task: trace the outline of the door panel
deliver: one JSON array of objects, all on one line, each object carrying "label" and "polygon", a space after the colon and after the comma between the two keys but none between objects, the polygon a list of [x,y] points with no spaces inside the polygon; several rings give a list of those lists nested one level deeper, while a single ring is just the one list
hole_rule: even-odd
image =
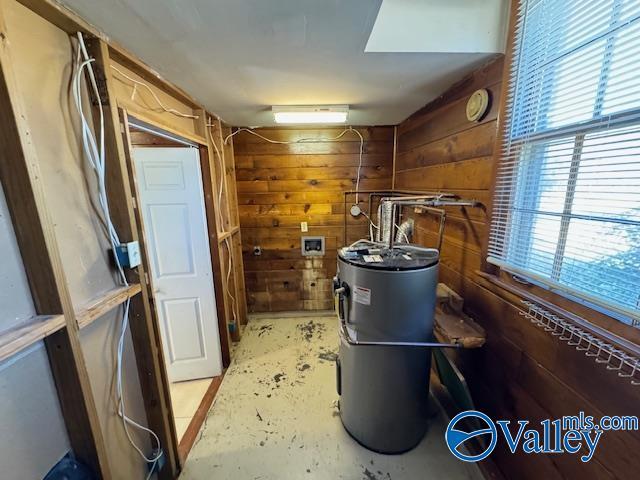
[{"label": "door panel", "polygon": [[189,220],[189,207],[185,204],[155,204],[148,206],[149,223],[151,227],[149,234],[153,241],[154,262],[157,266],[157,278],[167,278],[173,275],[195,275],[193,244],[191,240],[191,228]]},{"label": "door panel", "polygon": [[155,300],[158,308],[163,345],[170,381],[179,381],[221,375],[222,367],[215,303],[214,289],[199,158],[199,152],[193,148],[180,148],[138,147],[133,150],[141,213],[143,219]]},{"label": "door panel", "polygon": [[[167,323],[165,327],[168,337],[169,352],[171,361],[191,360],[201,358],[205,355],[205,347],[202,341],[203,333],[202,317],[199,302],[197,298],[191,298],[189,299],[183,299],[167,300],[163,301],[162,307],[165,311],[165,318]],[[173,332],[180,332],[180,335],[174,335]]]}]

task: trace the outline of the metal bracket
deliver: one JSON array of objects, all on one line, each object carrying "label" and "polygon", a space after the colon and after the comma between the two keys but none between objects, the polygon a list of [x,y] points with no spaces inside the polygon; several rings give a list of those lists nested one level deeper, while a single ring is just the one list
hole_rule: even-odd
[{"label": "metal bracket", "polygon": [[392,342],[370,341],[360,341],[352,337],[346,327],[346,323],[344,319],[340,317],[339,330],[339,336],[348,344],[354,346],[372,346],[395,347],[429,348],[461,348],[461,344],[453,343],[449,344],[436,342]]}]

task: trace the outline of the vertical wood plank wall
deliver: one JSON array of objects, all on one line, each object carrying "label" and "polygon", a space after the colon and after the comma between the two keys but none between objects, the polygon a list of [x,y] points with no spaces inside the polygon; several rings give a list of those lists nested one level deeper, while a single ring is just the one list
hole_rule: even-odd
[{"label": "vertical wood plank wall", "polygon": [[[303,138],[315,138],[319,140],[287,145],[273,144],[245,132],[237,134],[234,142],[239,211],[242,234],[248,309],[252,312],[261,312],[295,310],[323,310],[332,308],[331,279],[335,275],[336,249],[343,245],[343,191],[355,189],[360,143],[356,133],[347,133],[337,141],[327,141],[339,134],[344,128],[264,128],[255,131],[270,139],[280,141],[294,141]],[[361,174],[360,189],[386,189],[391,187],[393,127],[375,127],[371,128],[358,128],[365,140]],[[326,253],[324,257],[302,257],[300,243],[303,236],[325,236]],[[367,225],[364,219],[350,220],[349,233],[353,239],[366,235]],[[308,233],[302,233],[299,224],[305,220],[308,224]],[[254,245],[262,248],[262,254],[258,257],[253,254]]]},{"label": "vertical wood plank wall", "polygon": [[[442,252],[440,280],[458,291],[465,299],[466,307],[487,332],[487,346],[464,354],[461,364],[478,408],[496,419],[527,419],[536,423],[545,418],[558,418],[564,415],[577,415],[580,410],[596,417],[618,414],[637,415],[640,402],[640,388],[634,386],[532,324],[518,314],[519,299],[500,290],[475,273],[481,266],[488,217],[486,211],[475,209],[449,209]],[[501,83],[503,60],[499,58],[454,86],[440,98],[429,104],[399,125],[396,171],[396,188],[439,189],[478,199],[488,206],[492,181],[493,151],[497,129],[496,119],[502,87]],[[541,455],[511,454],[500,441],[492,457],[507,478],[531,479],[592,478],[635,478],[640,468],[640,432],[605,432],[592,462],[582,463],[576,455]],[[488,88],[492,98],[492,106],[486,117],[479,124],[466,121],[465,106],[468,96],[477,88]],[[417,239],[423,244],[434,246],[436,226],[432,220],[421,215],[417,222]]]}]

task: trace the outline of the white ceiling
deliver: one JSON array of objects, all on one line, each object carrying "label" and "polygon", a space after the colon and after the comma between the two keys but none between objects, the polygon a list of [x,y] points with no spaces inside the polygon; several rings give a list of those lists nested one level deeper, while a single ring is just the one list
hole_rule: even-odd
[{"label": "white ceiling", "polygon": [[508,4],[505,0],[484,0],[480,1],[460,0],[384,0],[381,6],[364,52],[394,52],[489,53],[502,52],[505,44]]},{"label": "white ceiling", "polygon": [[[182,88],[228,123],[235,126],[264,126],[273,124],[270,105],[350,104],[349,123],[356,125],[378,125],[397,124],[423,105],[443,92],[449,85],[487,60],[491,53],[364,53],[365,48],[383,0],[62,0],[65,4],[155,69],[164,77]],[[446,3],[474,14],[473,6],[485,0],[385,0],[385,2],[428,3],[435,9]],[[415,33],[430,35],[429,28]],[[436,35],[444,35],[441,28]]]}]

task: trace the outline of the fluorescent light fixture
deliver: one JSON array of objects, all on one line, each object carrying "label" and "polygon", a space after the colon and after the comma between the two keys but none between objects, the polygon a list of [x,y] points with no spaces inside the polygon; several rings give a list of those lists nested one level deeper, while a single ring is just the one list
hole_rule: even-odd
[{"label": "fluorescent light fixture", "polygon": [[273,106],[272,109],[276,123],[281,124],[333,124],[346,123],[348,115],[349,109],[348,105],[319,105],[315,106]]}]

